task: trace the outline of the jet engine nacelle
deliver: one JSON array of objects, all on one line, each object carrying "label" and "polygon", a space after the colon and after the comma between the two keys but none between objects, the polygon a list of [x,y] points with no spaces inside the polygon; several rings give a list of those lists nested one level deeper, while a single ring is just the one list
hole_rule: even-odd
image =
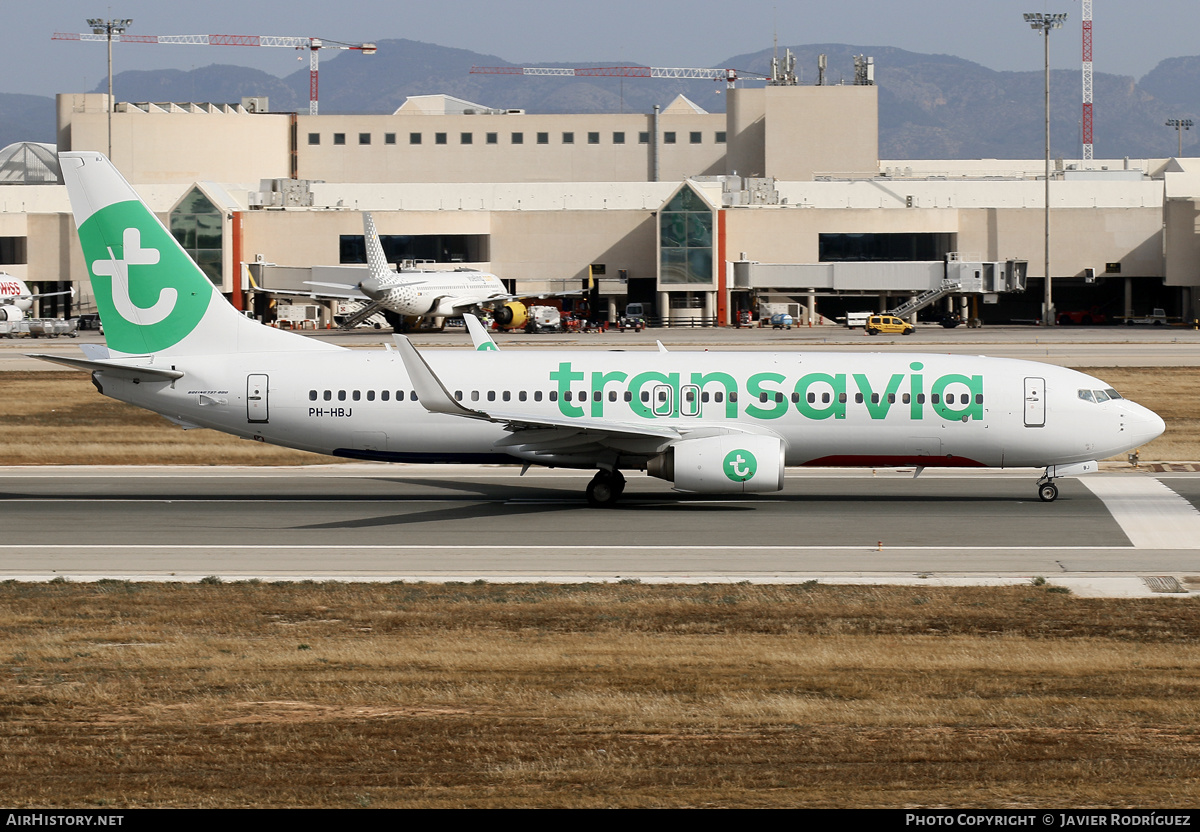
[{"label": "jet engine nacelle", "polygon": [[647,473],[655,477],[672,481],[676,490],[703,493],[756,493],[777,491],[783,488],[784,470],[784,445],[779,437],[745,434],[727,434],[680,441],[647,463]]},{"label": "jet engine nacelle", "polygon": [[6,305],[0,306],[0,321],[19,321],[24,319],[24,311],[15,305]]},{"label": "jet engine nacelle", "polygon": [[493,311],[493,318],[498,325],[507,329],[519,329],[524,327],[528,318],[528,311],[525,305],[518,301],[511,301]]}]

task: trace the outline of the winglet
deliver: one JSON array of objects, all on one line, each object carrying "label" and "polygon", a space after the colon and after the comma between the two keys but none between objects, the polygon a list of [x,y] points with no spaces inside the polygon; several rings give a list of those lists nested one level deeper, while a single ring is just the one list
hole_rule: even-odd
[{"label": "winglet", "polygon": [[474,314],[468,313],[464,313],[463,319],[470,334],[476,351],[498,351],[498,346],[487,331],[480,320]]},{"label": "winglet", "polygon": [[657,348],[658,346],[658,351],[664,353],[668,352],[667,348],[663,344],[660,340],[656,340]]},{"label": "winglet", "polygon": [[430,412],[482,419],[490,419],[485,413],[464,407],[447,391],[440,380],[417,351],[406,336],[395,333],[394,340],[398,351],[421,404]]}]

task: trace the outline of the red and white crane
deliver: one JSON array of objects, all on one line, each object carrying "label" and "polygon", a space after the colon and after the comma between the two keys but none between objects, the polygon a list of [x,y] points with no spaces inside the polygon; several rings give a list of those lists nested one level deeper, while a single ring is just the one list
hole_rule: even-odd
[{"label": "red and white crane", "polygon": [[1082,131],[1083,161],[1093,160],[1093,75],[1092,52],[1092,0],[1082,0]]},{"label": "red and white crane", "polygon": [[483,67],[473,66],[469,74],[517,75],[549,77],[637,77],[725,81],[730,89],[741,76],[765,81],[769,76],[732,69],[700,68],[677,68],[634,66],[612,66],[589,68],[519,67]]},{"label": "red and white crane", "polygon": [[[375,54],[377,50],[375,43],[350,44],[310,37],[269,36],[249,35],[138,35],[114,32],[111,36],[113,42],[189,45],[280,47],[309,50],[310,56],[310,115],[318,115],[318,57],[320,50],[355,50],[367,55]],[[100,33],[54,33],[52,40],[66,40],[108,42],[111,35]]]}]

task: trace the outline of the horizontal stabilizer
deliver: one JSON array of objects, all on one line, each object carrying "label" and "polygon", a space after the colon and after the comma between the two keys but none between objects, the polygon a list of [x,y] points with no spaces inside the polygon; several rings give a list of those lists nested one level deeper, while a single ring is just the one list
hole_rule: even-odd
[{"label": "horizontal stabilizer", "polygon": [[173,369],[108,361],[100,361],[45,354],[27,354],[27,357],[43,360],[82,370],[103,372],[137,381],[144,380],[173,380],[183,377],[184,373]]}]

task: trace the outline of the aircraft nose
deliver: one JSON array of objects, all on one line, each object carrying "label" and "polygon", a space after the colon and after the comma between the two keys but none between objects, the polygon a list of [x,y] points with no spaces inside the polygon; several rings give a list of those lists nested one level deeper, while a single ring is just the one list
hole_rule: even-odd
[{"label": "aircraft nose", "polygon": [[1134,405],[1134,409],[1129,418],[1129,428],[1132,437],[1136,439],[1138,445],[1148,443],[1165,432],[1165,422],[1158,414],[1140,405]]},{"label": "aircraft nose", "polygon": [[363,280],[358,284],[358,288],[368,297],[376,301],[382,293],[382,288],[381,283],[377,278],[369,277]]}]

